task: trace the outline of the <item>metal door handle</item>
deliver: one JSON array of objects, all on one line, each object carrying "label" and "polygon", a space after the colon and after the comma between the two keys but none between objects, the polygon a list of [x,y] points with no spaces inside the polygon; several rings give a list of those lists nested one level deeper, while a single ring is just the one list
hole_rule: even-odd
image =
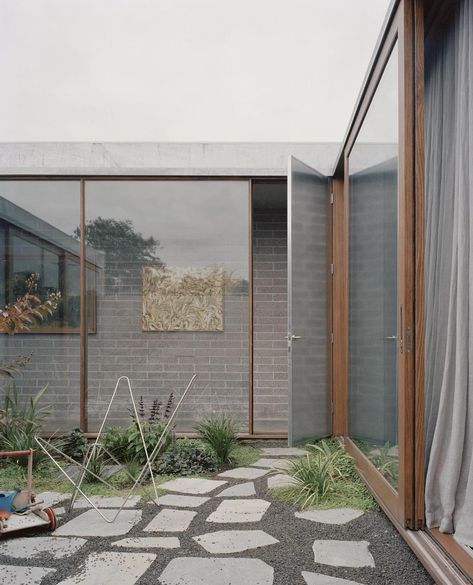
[{"label": "metal door handle", "polygon": [[391,336],[384,337],[385,340],[397,340],[397,336],[395,335]]},{"label": "metal door handle", "polygon": [[293,341],[291,340],[297,340],[302,339],[302,336],[300,336],[292,334],[289,334],[285,336],[285,340],[286,339]]}]

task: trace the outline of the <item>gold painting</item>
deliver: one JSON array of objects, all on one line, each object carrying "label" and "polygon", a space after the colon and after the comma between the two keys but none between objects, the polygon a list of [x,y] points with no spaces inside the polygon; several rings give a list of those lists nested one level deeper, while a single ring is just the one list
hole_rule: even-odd
[{"label": "gold painting", "polygon": [[224,271],[218,267],[214,267],[181,271],[171,269],[165,266],[161,267],[143,266],[142,271],[143,299],[143,310],[142,323],[143,331],[224,331]]}]

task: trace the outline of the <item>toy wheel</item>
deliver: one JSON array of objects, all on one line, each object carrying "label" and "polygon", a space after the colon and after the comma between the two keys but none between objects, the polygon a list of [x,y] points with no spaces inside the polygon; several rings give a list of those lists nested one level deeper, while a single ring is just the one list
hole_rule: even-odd
[{"label": "toy wheel", "polygon": [[57,520],[56,515],[53,509],[49,507],[43,509],[43,511],[48,517],[50,523],[49,524],[47,528],[48,531],[54,531],[57,527]]}]

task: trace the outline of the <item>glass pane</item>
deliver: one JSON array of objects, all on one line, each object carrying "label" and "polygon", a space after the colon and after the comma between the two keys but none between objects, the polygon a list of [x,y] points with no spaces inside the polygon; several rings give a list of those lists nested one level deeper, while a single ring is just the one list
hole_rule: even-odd
[{"label": "glass pane", "polygon": [[350,435],[393,486],[397,486],[398,466],[397,395],[397,197],[398,173],[398,58],[396,45],[392,53],[349,158],[349,204],[350,208],[349,247],[349,412]]},{"label": "glass pane", "polygon": [[255,433],[277,433],[286,434],[288,427],[288,373],[287,330],[287,182],[279,183],[274,182],[253,182],[253,363],[254,429]]},{"label": "glass pane", "polygon": [[[180,412],[177,430],[191,431],[196,420],[215,411],[225,411],[235,419],[242,431],[248,431],[248,369],[249,363],[248,322],[248,253],[248,185],[246,181],[112,181],[86,182],[87,241],[89,258],[95,264],[97,329],[88,339],[89,362],[88,366],[89,418],[91,431],[99,426],[118,376],[129,375],[136,397],[142,396],[147,410],[155,400],[165,404],[171,392],[178,397],[194,372],[198,372],[198,380]],[[127,407],[111,411],[111,423],[126,424],[130,419]],[[124,405],[128,403],[127,397],[123,395]]]},{"label": "glass pane", "polygon": [[289,332],[296,338],[289,344],[290,354],[290,382],[289,439],[291,443],[305,439],[329,435],[331,431],[331,415],[328,370],[329,361],[327,328],[328,308],[327,300],[328,250],[329,200],[328,179],[296,159],[291,159],[291,167],[288,203],[291,209],[289,240]]},{"label": "glass pane", "polygon": [[[35,281],[32,291],[42,303],[53,293],[61,293],[62,297],[53,315],[31,324],[30,331],[8,335],[2,335],[0,341],[0,353],[2,362],[9,362],[21,356],[31,355],[31,359],[15,381],[23,399],[27,399],[44,386],[48,385],[42,400],[50,414],[44,430],[51,431],[73,428],[79,424],[79,375],[80,353],[78,327],[71,331],[65,312],[68,300],[63,258],[66,253],[79,258],[79,242],[73,233],[79,222],[79,183],[75,181],[0,181],[0,298],[2,306],[14,302],[29,292],[32,275]],[[78,273],[75,277],[78,286]]]}]

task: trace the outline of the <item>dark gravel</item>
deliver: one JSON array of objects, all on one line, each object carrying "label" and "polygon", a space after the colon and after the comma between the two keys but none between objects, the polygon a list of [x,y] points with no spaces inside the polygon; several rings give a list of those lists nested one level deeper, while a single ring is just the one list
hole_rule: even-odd
[{"label": "dark gravel", "polygon": [[[208,515],[217,508],[222,498],[213,498],[195,511],[199,512],[185,533],[172,535],[180,537],[181,549],[162,549],[145,551],[156,553],[157,558],[148,570],[138,581],[136,585],[158,585],[160,574],[170,560],[178,556],[223,557],[229,556],[261,559],[274,568],[275,574],[274,585],[305,585],[300,571],[310,571],[353,580],[365,585],[430,585],[434,583],[392,525],[382,512],[370,511],[345,526],[330,526],[294,518],[295,507],[288,503],[277,501],[266,492],[266,477],[255,481],[257,497],[273,502],[260,523],[248,524],[215,524],[205,522]],[[44,579],[41,585],[54,585],[75,573],[90,553],[110,550],[136,552],[138,550],[110,547],[111,543],[125,537],[154,535],[141,532],[158,511],[155,505],[149,503],[143,507],[142,521],[125,536],[110,538],[90,538],[85,546],[74,556],[58,561],[52,560],[48,554],[39,559],[21,561],[0,555],[0,564],[31,565],[55,568],[56,572]],[[352,569],[332,567],[314,564],[312,545],[315,539],[366,540],[371,543],[370,549],[375,559],[376,568]],[[210,555],[191,538],[209,532],[234,529],[261,529],[279,540],[279,544],[232,555]],[[83,512],[75,511],[67,519]],[[241,482],[230,480],[228,486]],[[120,584],[119,574],[115,583]]]}]

